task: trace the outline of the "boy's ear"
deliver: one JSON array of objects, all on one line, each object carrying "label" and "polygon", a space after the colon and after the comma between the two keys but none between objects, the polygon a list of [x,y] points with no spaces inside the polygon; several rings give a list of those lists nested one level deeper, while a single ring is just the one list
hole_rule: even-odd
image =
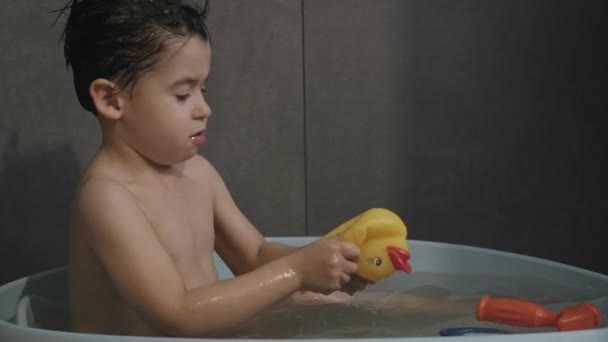
[{"label": "boy's ear", "polygon": [[98,114],[99,115],[110,120],[119,120],[122,116],[122,105],[121,100],[115,90],[115,84],[109,80],[100,78],[93,81],[89,87],[89,93]]}]

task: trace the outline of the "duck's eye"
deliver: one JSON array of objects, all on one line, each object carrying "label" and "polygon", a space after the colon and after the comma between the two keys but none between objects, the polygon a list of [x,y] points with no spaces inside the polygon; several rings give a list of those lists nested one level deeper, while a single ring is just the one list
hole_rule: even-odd
[{"label": "duck's eye", "polygon": [[376,266],[380,266],[382,263],[382,259],[378,257],[374,257],[376,258],[373,258],[373,262]]}]

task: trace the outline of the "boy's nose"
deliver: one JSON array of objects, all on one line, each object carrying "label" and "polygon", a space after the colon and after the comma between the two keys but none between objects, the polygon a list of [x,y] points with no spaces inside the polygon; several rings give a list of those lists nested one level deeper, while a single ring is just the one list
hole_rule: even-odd
[{"label": "boy's nose", "polygon": [[201,103],[196,107],[193,114],[195,119],[204,119],[210,117],[212,112],[210,107],[204,99],[202,99]]}]

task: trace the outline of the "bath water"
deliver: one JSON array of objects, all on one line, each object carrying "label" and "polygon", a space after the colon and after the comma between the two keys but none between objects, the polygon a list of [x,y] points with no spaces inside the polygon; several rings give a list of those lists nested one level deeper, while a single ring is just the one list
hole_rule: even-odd
[{"label": "bath water", "polygon": [[256,319],[255,328],[239,333],[238,338],[360,338],[437,336],[440,330],[452,327],[486,327],[502,329],[514,333],[527,333],[555,331],[554,328],[527,328],[477,321],[475,317],[476,303],[482,295],[514,298],[535,302],[554,312],[580,302],[589,301],[597,305],[603,313],[605,320],[608,319],[608,288],[573,287],[542,278],[524,277],[504,277],[492,275],[471,275],[417,272],[406,275],[396,275],[387,281],[369,287],[350,304],[339,303],[317,304],[302,304],[268,310]]},{"label": "bath water", "polygon": [[[302,304],[283,306],[267,310],[250,323],[250,327],[241,330],[234,338],[278,338],[285,339],[410,337],[437,336],[440,330],[452,327],[486,327],[502,329],[514,333],[530,333],[556,330],[552,328],[525,328],[477,321],[475,317],[477,302],[482,295],[514,298],[535,302],[555,312],[580,302],[589,301],[597,305],[604,316],[604,321],[608,320],[608,288],[596,288],[588,286],[574,287],[543,278],[503,276],[483,274],[460,274],[416,272],[409,274],[395,274],[391,278],[370,286],[363,292],[356,295],[351,303]],[[27,321],[29,326],[63,331],[67,325],[68,315],[66,303],[55,303],[39,297],[33,297],[29,308]]]}]

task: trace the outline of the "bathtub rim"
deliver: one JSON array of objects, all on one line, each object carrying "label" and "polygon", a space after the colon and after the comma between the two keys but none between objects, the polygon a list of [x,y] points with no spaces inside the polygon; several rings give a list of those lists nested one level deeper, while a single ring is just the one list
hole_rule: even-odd
[{"label": "bathtub rim", "polygon": [[[230,339],[143,337],[137,336],[87,334],[80,333],[48,330],[22,326],[0,319],[0,337],[6,337],[13,338],[17,337],[26,338],[32,341],[42,339],[52,342],[59,341],[74,342],[78,341],[87,342],[143,342],[147,341],[152,342],[191,341],[197,340],[204,341],[231,341]],[[522,254],[466,245],[441,242],[414,240],[409,240],[410,247],[440,247],[445,251],[471,252],[475,254],[481,253],[503,258],[534,263],[537,266],[567,271],[608,283],[608,275],[603,274],[562,263]],[[608,327],[596,329],[566,332],[544,332],[522,333],[514,335],[503,335],[485,336],[484,340],[500,342],[516,342],[533,340],[544,341],[570,341],[578,339],[582,341],[608,341]],[[17,291],[24,288],[27,282],[33,280],[55,274],[56,275],[67,271],[67,266],[62,266],[14,280],[8,283],[0,285],[0,294],[10,289]],[[389,342],[396,341],[425,342],[444,341],[443,337],[437,336],[427,337],[408,337],[360,338],[360,342],[377,342],[382,341]],[[319,238],[317,237],[303,237],[275,236],[267,239],[271,241],[287,243],[294,246],[303,245]],[[450,337],[450,342],[471,341],[471,336]],[[244,339],[245,341],[276,342],[272,339]],[[317,341],[336,341],[336,339],[313,339]],[[297,339],[295,340],[308,341],[312,339]]]}]

